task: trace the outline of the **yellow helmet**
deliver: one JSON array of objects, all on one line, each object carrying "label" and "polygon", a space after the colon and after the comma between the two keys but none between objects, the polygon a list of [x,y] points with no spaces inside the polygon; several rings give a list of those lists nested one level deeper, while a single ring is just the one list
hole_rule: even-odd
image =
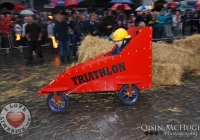
[{"label": "yellow helmet", "polygon": [[125,29],[121,28],[118,29],[114,32],[112,40],[115,41],[122,41],[120,40],[131,38],[131,37]]}]

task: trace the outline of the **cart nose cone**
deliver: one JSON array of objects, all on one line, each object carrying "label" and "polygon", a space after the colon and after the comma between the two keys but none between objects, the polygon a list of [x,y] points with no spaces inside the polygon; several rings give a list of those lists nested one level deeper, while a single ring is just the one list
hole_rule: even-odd
[{"label": "cart nose cone", "polygon": [[45,93],[41,90],[39,90],[38,93],[38,95],[41,95]]}]

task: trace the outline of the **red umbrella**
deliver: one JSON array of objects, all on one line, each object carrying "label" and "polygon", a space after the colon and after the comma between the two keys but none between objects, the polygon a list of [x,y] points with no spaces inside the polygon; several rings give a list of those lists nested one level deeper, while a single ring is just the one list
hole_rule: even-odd
[{"label": "red umbrella", "polygon": [[164,8],[175,8],[180,4],[177,2],[169,2],[165,4],[164,3]]},{"label": "red umbrella", "polygon": [[65,0],[65,6],[77,5],[78,3],[78,1],[76,0]]},{"label": "red umbrella", "polygon": [[50,5],[53,6],[68,6],[80,4],[78,3],[82,1],[81,0],[77,1],[79,0],[61,0],[63,1],[55,0],[51,0]]},{"label": "red umbrella", "polygon": [[195,5],[195,6],[200,7],[200,1],[198,1]]},{"label": "red umbrella", "polygon": [[25,9],[25,7],[21,5],[15,5],[13,9],[14,10],[21,10]]},{"label": "red umbrella", "polygon": [[114,10],[131,10],[131,7],[129,5],[125,4],[116,4],[112,6],[111,9]]}]

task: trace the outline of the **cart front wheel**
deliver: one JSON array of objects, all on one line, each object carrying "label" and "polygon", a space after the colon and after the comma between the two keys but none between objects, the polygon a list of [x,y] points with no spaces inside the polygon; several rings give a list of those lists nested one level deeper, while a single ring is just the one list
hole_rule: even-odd
[{"label": "cart front wheel", "polygon": [[119,94],[119,98],[122,103],[127,105],[131,105],[135,103],[139,98],[140,96],[140,92],[138,88],[136,87],[138,86],[132,85],[131,84],[132,88],[131,86],[132,95],[129,95],[129,85],[124,85],[120,90]]},{"label": "cart front wheel", "polygon": [[67,96],[65,94],[61,93],[57,93],[58,99],[59,97],[58,103],[55,102],[54,97],[54,93],[52,93],[48,96],[47,101],[47,105],[49,108],[51,110],[56,113],[62,113],[66,111],[69,107],[69,100]]}]

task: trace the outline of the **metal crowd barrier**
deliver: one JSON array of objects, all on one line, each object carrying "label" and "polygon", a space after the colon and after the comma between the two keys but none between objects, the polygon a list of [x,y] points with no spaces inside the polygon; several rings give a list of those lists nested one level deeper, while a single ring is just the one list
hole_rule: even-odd
[{"label": "metal crowd barrier", "polygon": [[[22,39],[23,38],[19,35],[16,34],[12,36],[11,40],[12,38],[12,48],[19,49],[21,53],[22,51],[23,53],[23,48],[27,48],[29,46],[23,46],[21,43]],[[15,45],[19,42],[17,41],[20,41],[20,45],[18,46]],[[17,36],[15,37],[19,39],[16,40],[13,36]]]},{"label": "metal crowd barrier", "polygon": [[[0,50],[6,50],[6,53],[10,53],[9,52],[12,46],[11,41],[11,34],[9,32],[5,31],[1,31],[0,34],[1,34],[0,37]],[[5,34],[7,35],[7,38],[3,38],[2,35]]]}]

